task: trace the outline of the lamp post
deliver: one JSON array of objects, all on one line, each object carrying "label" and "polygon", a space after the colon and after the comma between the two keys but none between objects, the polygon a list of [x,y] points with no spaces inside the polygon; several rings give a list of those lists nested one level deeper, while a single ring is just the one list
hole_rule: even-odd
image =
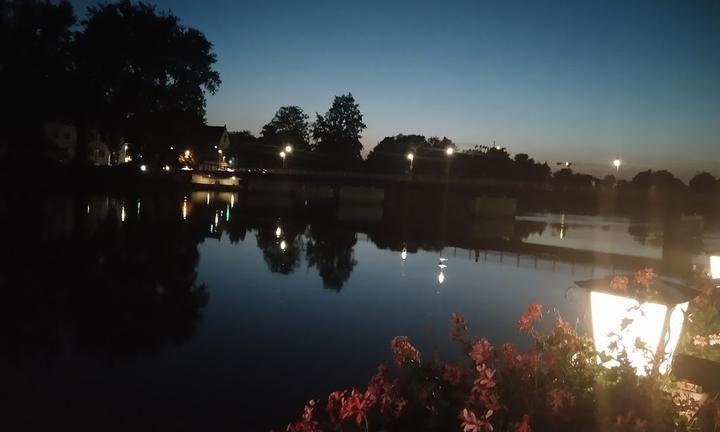
[{"label": "lamp post", "polygon": [[414,154],[411,152],[409,152],[406,157],[409,161],[410,165],[409,166],[409,173],[412,174],[413,164],[414,158]]},{"label": "lamp post", "polygon": [[445,153],[447,157],[446,170],[446,178],[449,178],[450,169],[450,165],[452,158],[454,154],[454,148],[449,146],[445,149]]},{"label": "lamp post", "polygon": [[621,165],[621,160],[618,158],[616,158],[612,163],[612,164],[616,169],[616,173],[619,173],[619,169]]},{"label": "lamp post", "polygon": [[285,153],[285,151],[281,151],[279,154],[282,160],[282,167],[284,170],[285,166],[286,151]]}]

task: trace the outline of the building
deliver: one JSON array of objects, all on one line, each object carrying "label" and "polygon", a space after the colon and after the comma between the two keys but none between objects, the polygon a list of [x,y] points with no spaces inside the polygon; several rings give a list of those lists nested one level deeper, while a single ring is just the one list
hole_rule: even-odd
[{"label": "building", "polygon": [[[43,134],[48,143],[46,151],[49,158],[58,162],[67,163],[76,159],[78,150],[78,143],[79,133],[77,127],[72,123],[56,120],[43,123]],[[93,129],[89,133],[87,145],[87,151],[84,157],[85,161],[97,165],[107,166],[116,164],[117,155],[113,155],[106,141],[97,130]]]},{"label": "building", "polygon": [[223,170],[228,168],[227,157],[227,153],[230,143],[230,138],[226,126],[209,126],[205,125],[200,127],[188,140],[188,145],[183,148],[178,161],[185,166],[196,167],[202,170]]}]

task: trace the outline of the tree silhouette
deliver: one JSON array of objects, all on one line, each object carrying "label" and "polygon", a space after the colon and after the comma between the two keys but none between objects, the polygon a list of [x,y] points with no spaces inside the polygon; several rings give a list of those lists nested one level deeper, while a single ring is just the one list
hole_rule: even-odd
[{"label": "tree silhouette", "polygon": [[169,145],[175,138],[186,135],[194,127],[204,122],[205,108],[205,91],[214,94],[220,84],[219,74],[211,68],[216,60],[211,44],[200,31],[182,26],[177,17],[168,12],[157,12],[154,6],[123,0],[117,3],[101,4],[88,8],[87,18],[82,23],[84,28],[77,36],[75,44],[78,70],[86,88],[87,113],[93,114],[86,120],[101,127],[105,131],[120,134],[130,141],[140,144],[132,149],[144,151],[147,156],[159,157],[169,150]]},{"label": "tree silhouette", "polygon": [[315,142],[314,150],[324,155],[337,167],[351,167],[356,166],[362,161],[361,152],[363,146],[360,140],[362,131],[367,127],[363,122],[363,116],[351,93],[346,95],[336,96],[331,107],[325,115],[316,114],[316,120],[313,126],[312,135]]},{"label": "tree silhouette", "polygon": [[3,42],[0,51],[0,91],[2,102],[3,131],[0,135],[5,134],[13,156],[37,159],[40,153],[39,146],[43,141],[41,124],[45,121],[59,116],[64,120],[72,114],[75,99],[74,90],[73,63],[71,53],[71,28],[75,22],[72,7],[67,1],[52,2],[28,0],[0,2],[0,38]]},{"label": "tree silhouette", "polygon": [[715,193],[718,189],[718,182],[715,177],[710,174],[706,172],[698,174],[691,179],[689,183],[690,189],[697,193],[704,194],[710,194]]},{"label": "tree silhouette", "polygon": [[263,126],[261,133],[261,138],[265,144],[271,145],[279,149],[287,144],[292,145],[294,149],[301,150],[310,150],[309,139],[309,125],[308,120],[309,116],[298,106],[284,106],[279,108],[270,122]]},{"label": "tree silhouette", "polygon": [[323,287],[339,291],[350,276],[357,262],[354,258],[353,248],[357,240],[354,232],[350,231],[332,228],[322,225],[312,225],[309,231],[310,239],[307,245],[307,259],[308,267],[315,267],[323,281]]}]

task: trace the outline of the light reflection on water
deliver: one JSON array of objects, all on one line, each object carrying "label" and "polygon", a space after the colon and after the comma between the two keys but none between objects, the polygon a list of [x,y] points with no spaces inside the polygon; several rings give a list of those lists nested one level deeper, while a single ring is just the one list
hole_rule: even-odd
[{"label": "light reflection on water", "polygon": [[13,306],[0,328],[9,342],[0,352],[0,367],[14,376],[9,385],[21,402],[44,401],[45,415],[70,421],[93,408],[119,416],[127,410],[156,418],[160,424],[182,412],[203,419],[194,429],[266,430],[295,415],[304,401],[337,389],[365,383],[377,364],[389,358],[389,340],[395,335],[408,335],[426,358],[460,353],[448,340],[448,318],[455,311],[465,315],[473,333],[486,335],[492,342],[528,343],[515,329],[516,320],[530,303],[538,302],[555,308],[583,332],[589,327],[587,293],[573,286],[573,281],[603,276],[615,270],[633,270],[644,261],[673,272],[702,258],[707,239],[717,238],[716,232],[692,241],[665,242],[662,224],[622,218],[533,213],[513,219],[479,220],[454,212],[447,214],[398,206],[329,205],[292,210],[283,198],[261,197],[251,200],[235,193],[197,191],[184,195],[164,197],[55,197],[42,203],[37,221],[5,251],[2,283]]}]

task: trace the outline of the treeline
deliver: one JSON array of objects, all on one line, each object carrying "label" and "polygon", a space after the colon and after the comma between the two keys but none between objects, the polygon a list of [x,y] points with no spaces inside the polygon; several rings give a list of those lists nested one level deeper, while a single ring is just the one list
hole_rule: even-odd
[{"label": "treeline", "polygon": [[101,3],[88,8],[84,20],[78,22],[69,1],[16,0],[0,2],[0,40],[4,41],[0,55],[0,80],[4,126],[0,132],[0,151],[5,157],[39,161],[50,149],[44,140],[43,127],[48,121],[58,121],[77,126],[78,154],[83,154],[83,145],[100,133],[103,142],[117,150],[124,141],[133,143],[133,151],[150,159],[173,156],[171,146],[205,123],[205,93],[215,94],[220,84],[219,74],[212,68],[216,60],[212,45],[200,31],[181,25],[179,18],[168,12],[160,12],[150,5],[123,0],[116,3]]}]

